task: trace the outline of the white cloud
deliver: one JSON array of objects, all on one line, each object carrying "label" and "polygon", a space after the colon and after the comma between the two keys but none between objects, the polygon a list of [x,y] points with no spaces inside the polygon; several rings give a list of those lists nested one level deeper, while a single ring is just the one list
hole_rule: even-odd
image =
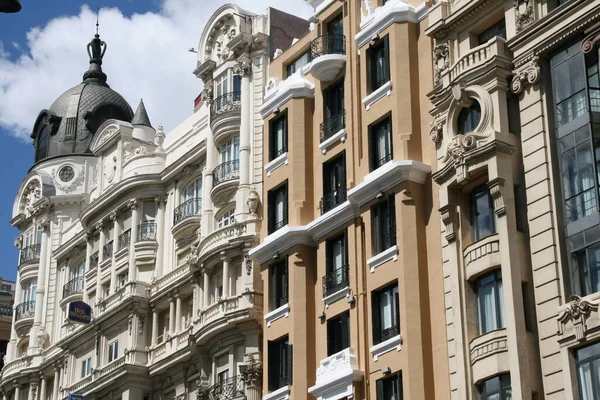
[{"label": "white cloud", "polygon": [[[153,125],[163,123],[167,131],[173,128],[191,114],[194,98],[201,92],[202,82],[191,73],[196,65],[196,54],[187,52],[188,47],[197,47],[205,23],[215,10],[227,1],[221,0],[163,0],[161,13],[135,14],[127,18],[116,8],[100,9],[100,36],[108,45],[103,66],[111,87],[123,95],[135,110],[140,98],[143,98]],[[88,65],[86,46],[94,33],[95,13],[84,5],[78,15],[57,17],[48,22],[45,26],[32,28],[27,35],[27,46],[16,47],[22,54],[14,61],[8,60],[8,53],[0,40],[0,126],[13,136],[27,140],[36,117],[41,110],[49,107],[60,94],[79,83]],[[237,4],[243,9],[257,13],[264,13],[267,7],[273,7],[306,18],[311,15],[312,9],[302,0],[237,0]]]}]

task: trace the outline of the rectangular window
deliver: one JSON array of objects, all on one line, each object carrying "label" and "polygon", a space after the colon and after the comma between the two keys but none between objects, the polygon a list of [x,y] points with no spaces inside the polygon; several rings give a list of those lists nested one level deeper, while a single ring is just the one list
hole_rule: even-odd
[{"label": "rectangular window", "polygon": [[385,37],[379,40],[369,47],[367,51],[368,69],[368,76],[369,92],[372,92],[378,89],[390,80],[390,67],[389,44],[389,35],[386,35]]},{"label": "rectangular window", "polygon": [[327,321],[327,338],[328,356],[335,354],[349,347],[350,345],[349,315],[349,311],[345,312],[328,320]]},{"label": "rectangular window", "polygon": [[287,151],[287,112],[283,112],[276,118],[272,119],[269,123],[269,155],[271,161]]},{"label": "rectangular window", "polygon": [[111,343],[108,348],[108,361],[109,363],[117,359],[118,357],[118,341],[114,341],[116,342]]},{"label": "rectangular window", "polygon": [[268,341],[268,391],[274,391],[285,386],[292,384],[292,374],[293,350],[287,336],[278,340],[272,341]]},{"label": "rectangular window", "polygon": [[377,400],[403,400],[402,381],[402,377],[400,372],[389,377],[377,380],[376,382],[377,392]]},{"label": "rectangular window", "polygon": [[585,231],[567,238],[567,246],[570,253],[570,264],[572,272],[573,290],[575,294],[582,296],[586,296],[600,291],[600,227],[596,226]]},{"label": "rectangular window", "polygon": [[291,76],[292,75],[299,70],[310,63],[311,61],[310,51],[307,51],[301,55],[291,63],[287,65],[286,70],[287,68],[287,77]]},{"label": "rectangular window", "polygon": [[87,358],[82,361],[81,378],[83,378],[91,374],[91,357]]},{"label": "rectangular window", "polygon": [[345,157],[345,152],[342,152],[342,154],[335,158],[327,162],[323,166],[323,197],[320,203],[321,213],[323,214],[346,201],[346,180]]},{"label": "rectangular window", "polygon": [[473,189],[470,195],[471,220],[472,230],[472,239],[474,243],[488,236],[496,233],[495,215],[493,201],[486,183]]},{"label": "rectangular window", "polygon": [[577,349],[575,353],[579,393],[579,398],[585,400],[597,399],[600,398],[600,342],[599,342]]},{"label": "rectangular window", "polygon": [[374,345],[378,344],[394,337],[400,334],[399,300],[398,283],[394,284],[376,291],[372,292],[372,311],[373,333],[373,339]]},{"label": "rectangular window", "polygon": [[287,259],[283,261],[270,266],[270,300],[271,310],[274,310],[288,303],[288,266]]},{"label": "rectangular window", "polygon": [[478,278],[475,283],[477,301],[478,323],[478,328],[480,336],[491,331],[505,327],[504,320],[504,310],[503,299],[502,280],[500,271],[495,271]]},{"label": "rectangular window", "polygon": [[395,196],[393,193],[387,195],[378,203],[371,208],[372,220],[372,226],[373,254],[376,255],[396,245],[396,225],[395,202]]},{"label": "rectangular window", "polygon": [[371,171],[375,170],[388,162],[392,159],[392,140],[391,117],[389,114],[381,121],[369,126],[369,131],[370,163]]},{"label": "rectangular window", "polygon": [[344,86],[344,81],[343,79],[326,88],[323,93],[324,107],[324,120],[320,127],[320,141],[323,142],[345,128]]},{"label": "rectangular window", "polygon": [[287,180],[284,184],[275,189],[270,190],[268,193],[268,233],[270,234],[287,225],[288,223],[288,195]]},{"label": "rectangular window", "polygon": [[512,398],[511,382],[509,374],[502,374],[487,380],[486,380],[479,385],[480,397],[481,400],[511,400]]},{"label": "rectangular window", "polygon": [[128,272],[124,272],[118,276],[118,282],[119,288],[121,288],[125,286],[129,279]]},{"label": "rectangular window", "polygon": [[506,26],[505,19],[503,18],[481,33],[479,34],[478,39],[478,44],[481,45],[486,43],[490,40],[495,37],[500,37],[506,40]]},{"label": "rectangular window", "polygon": [[326,275],[323,279],[323,295],[327,296],[337,292],[349,286],[349,270],[347,260],[347,236],[345,231],[344,233],[336,237],[326,241]]}]

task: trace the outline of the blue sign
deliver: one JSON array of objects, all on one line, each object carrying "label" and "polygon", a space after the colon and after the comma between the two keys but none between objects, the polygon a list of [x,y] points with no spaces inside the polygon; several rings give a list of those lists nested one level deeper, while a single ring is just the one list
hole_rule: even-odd
[{"label": "blue sign", "polygon": [[[85,324],[89,324],[91,322],[92,310],[91,306],[82,301],[74,301],[69,303],[68,310],[68,320],[72,322]],[[83,399],[83,397],[71,397],[74,399]],[[78,395],[69,395],[72,396],[80,396]]]},{"label": "blue sign", "polygon": [[68,400],[84,400],[84,399],[83,395],[77,394],[69,394],[68,396]]}]

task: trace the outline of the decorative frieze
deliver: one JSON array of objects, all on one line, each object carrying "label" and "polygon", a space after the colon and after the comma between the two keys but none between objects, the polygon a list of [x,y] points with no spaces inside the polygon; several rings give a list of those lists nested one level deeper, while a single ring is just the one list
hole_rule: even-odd
[{"label": "decorative frieze", "polygon": [[434,78],[436,84],[440,83],[442,73],[449,68],[450,64],[449,51],[449,42],[443,42],[435,46],[433,53],[434,63]]},{"label": "decorative frieze", "polygon": [[511,84],[511,89],[514,93],[518,94],[522,92],[524,88],[525,83],[532,85],[538,82],[540,74],[539,60],[539,56],[534,56],[524,67],[519,70],[514,72],[513,78]]},{"label": "decorative frieze", "polygon": [[575,295],[571,296],[570,300],[565,309],[561,312],[557,318],[558,322],[558,334],[562,336],[564,333],[564,328],[566,324],[570,322],[573,324],[575,337],[579,342],[585,339],[587,332],[587,321],[591,315],[592,311],[597,312],[598,310],[598,305],[585,300],[578,296]]},{"label": "decorative frieze", "polygon": [[533,0],[514,0],[515,21],[516,27],[517,32],[518,32],[534,21],[535,17],[533,5]]}]

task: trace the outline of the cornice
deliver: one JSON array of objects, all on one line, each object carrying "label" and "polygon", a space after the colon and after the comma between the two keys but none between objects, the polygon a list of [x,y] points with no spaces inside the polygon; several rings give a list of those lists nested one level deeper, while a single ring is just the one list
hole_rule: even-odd
[{"label": "cornice", "polygon": [[310,68],[310,64],[280,83],[274,78],[270,78],[265,89],[265,97],[264,102],[259,111],[264,120],[279,108],[283,106],[287,101],[293,98],[314,98],[315,94],[315,85],[304,78],[304,69]]},{"label": "cornice", "polygon": [[[439,25],[432,28],[428,28],[426,32],[427,35],[432,36],[438,39],[442,39],[447,36],[448,32],[456,30],[462,25],[473,19],[479,19],[485,9],[490,7],[493,4],[501,4],[500,0],[478,0],[476,1],[471,1],[470,4],[451,13],[450,16],[442,20]],[[438,7],[452,7],[452,5],[447,5],[447,3],[441,3]]]}]

